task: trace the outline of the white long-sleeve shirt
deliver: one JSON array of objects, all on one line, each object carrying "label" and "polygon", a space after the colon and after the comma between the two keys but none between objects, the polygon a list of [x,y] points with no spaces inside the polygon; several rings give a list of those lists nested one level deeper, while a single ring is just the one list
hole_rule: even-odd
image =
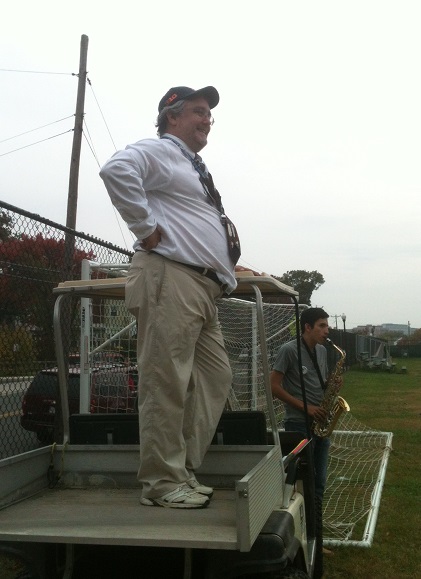
[{"label": "white long-sleeve shirt", "polygon": [[[154,251],[168,258],[179,262],[211,269],[216,272],[221,282],[228,285],[228,293],[236,287],[233,265],[229,256],[225,228],[215,207],[209,203],[197,172],[176,144],[169,139],[146,139],[127,146],[125,150],[117,152],[103,167],[100,173],[112,202],[136,238],[133,249],[142,250],[139,242],[151,235],[158,225],[161,233],[161,240]],[[193,159],[194,154],[183,142],[171,135],[171,139],[176,139]]]}]

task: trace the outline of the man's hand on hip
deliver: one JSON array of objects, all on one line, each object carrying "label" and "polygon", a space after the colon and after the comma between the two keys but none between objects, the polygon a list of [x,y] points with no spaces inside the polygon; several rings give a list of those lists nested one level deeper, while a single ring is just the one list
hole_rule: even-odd
[{"label": "man's hand on hip", "polygon": [[142,240],[140,244],[142,248],[148,251],[150,251],[156,247],[159,243],[161,240],[161,233],[157,227],[154,232],[149,236]]}]

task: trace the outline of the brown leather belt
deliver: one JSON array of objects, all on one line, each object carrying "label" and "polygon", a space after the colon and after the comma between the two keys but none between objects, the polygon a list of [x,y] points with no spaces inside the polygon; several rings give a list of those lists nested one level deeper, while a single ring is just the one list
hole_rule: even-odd
[{"label": "brown leather belt", "polygon": [[222,288],[225,288],[226,284],[223,284],[219,279],[217,275],[214,271],[204,267],[187,264],[180,262],[176,261],[174,262],[179,264],[195,271],[201,275],[210,279],[216,283]]},{"label": "brown leather belt", "polygon": [[[199,266],[188,264],[174,260],[170,260],[173,262],[193,270],[202,275],[212,280],[221,288],[224,293],[228,286],[220,281],[216,273],[212,270]],[[161,254],[152,250],[153,253]],[[165,258],[168,259],[170,258]]]}]

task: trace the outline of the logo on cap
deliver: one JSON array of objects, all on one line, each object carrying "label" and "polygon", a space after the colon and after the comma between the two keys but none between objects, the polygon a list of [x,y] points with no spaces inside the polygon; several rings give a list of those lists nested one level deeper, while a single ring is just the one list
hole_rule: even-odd
[{"label": "logo on cap", "polygon": [[176,99],[178,95],[175,93],[173,93],[165,102],[166,105],[170,105],[172,101]]}]

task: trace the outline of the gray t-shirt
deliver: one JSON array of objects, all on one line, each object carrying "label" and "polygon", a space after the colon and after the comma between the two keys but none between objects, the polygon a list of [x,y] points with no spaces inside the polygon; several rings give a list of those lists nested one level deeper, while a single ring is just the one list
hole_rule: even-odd
[{"label": "gray t-shirt", "polygon": [[[283,345],[280,349],[274,364],[273,369],[284,374],[283,385],[284,389],[295,398],[302,400],[302,394],[298,362],[297,345],[297,341],[293,340]],[[324,394],[315,366],[304,345],[302,345],[301,352],[302,364],[307,403],[311,405],[319,405],[322,401]],[[315,349],[318,363],[323,380],[326,381],[328,373],[327,360],[327,352],[324,346],[317,344]],[[284,403],[285,409],[285,418],[288,420],[303,420],[304,416],[303,412]]]}]

